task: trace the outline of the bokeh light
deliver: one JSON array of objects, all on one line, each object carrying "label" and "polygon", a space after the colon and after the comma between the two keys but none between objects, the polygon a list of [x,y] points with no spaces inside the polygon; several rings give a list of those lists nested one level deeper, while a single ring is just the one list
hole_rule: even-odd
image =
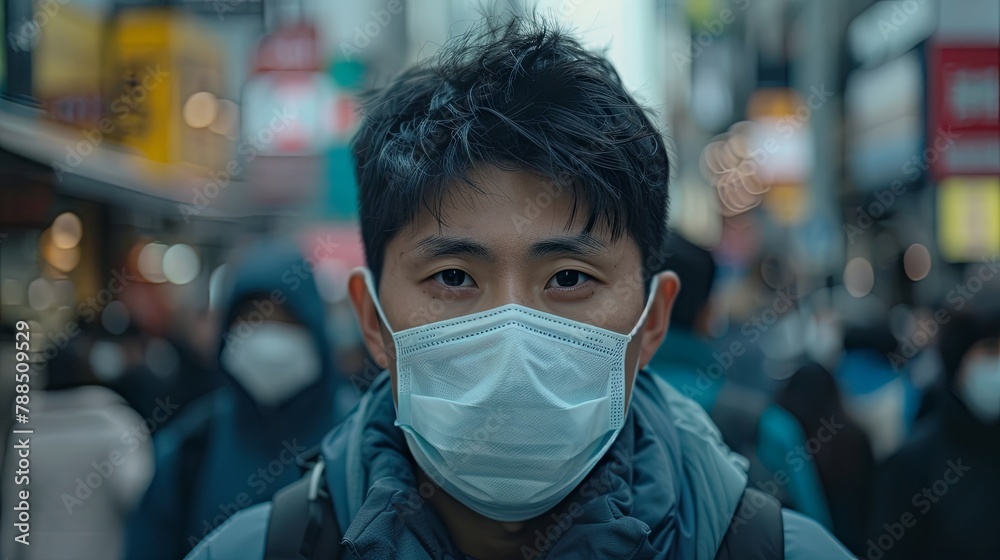
[{"label": "bokeh light", "polygon": [[239,106],[234,102],[227,99],[219,99],[216,105],[217,108],[215,117],[208,127],[210,131],[227,137],[232,139],[237,136],[239,125]]},{"label": "bokeh light", "polygon": [[871,263],[868,259],[861,257],[856,257],[848,262],[844,270],[843,279],[845,286],[850,294],[856,298],[861,298],[869,294],[873,290],[875,280],[873,267]]},{"label": "bokeh light", "polygon": [[164,256],[167,250],[167,245],[160,243],[149,243],[139,252],[137,265],[141,275],[150,282],[157,283],[164,283],[167,279],[164,273],[163,264]]},{"label": "bokeh light", "polygon": [[218,112],[217,97],[209,92],[199,92],[190,96],[185,102],[182,110],[184,122],[189,126],[193,128],[205,128],[212,124],[215,120]]},{"label": "bokeh light", "polygon": [[188,245],[184,244],[177,244],[172,246],[163,253],[162,272],[165,278],[172,283],[180,285],[186,284],[192,281],[197,277],[200,270],[200,264],[198,256],[194,249]]},{"label": "bokeh light", "polygon": [[126,356],[119,344],[112,342],[103,340],[95,342],[91,350],[89,358],[89,364],[97,379],[105,383],[114,381],[121,377],[125,370],[126,364]]},{"label": "bokeh light", "polygon": [[29,306],[36,311],[42,311],[51,308],[56,302],[56,295],[52,285],[46,278],[36,278],[28,285],[27,296]]},{"label": "bokeh light", "polygon": [[930,253],[927,247],[921,244],[917,243],[909,246],[905,252],[903,258],[904,270],[908,278],[913,281],[919,281],[925,278],[930,272],[932,265],[932,261]]},{"label": "bokeh light", "polygon": [[60,249],[71,249],[77,246],[81,240],[83,232],[82,222],[76,215],[70,212],[66,212],[56,217],[51,227],[51,243],[56,247]]},{"label": "bokeh light", "polygon": [[104,309],[101,314],[101,323],[105,330],[114,335],[120,335],[126,331],[130,323],[130,315],[126,305],[120,301],[111,301]]}]

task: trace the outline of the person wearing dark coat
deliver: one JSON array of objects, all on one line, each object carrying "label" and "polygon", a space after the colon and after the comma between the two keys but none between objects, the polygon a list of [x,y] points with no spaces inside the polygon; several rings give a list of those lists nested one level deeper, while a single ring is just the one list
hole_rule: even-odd
[{"label": "person wearing dark coat", "polygon": [[247,248],[232,267],[222,315],[218,360],[227,385],[184,408],[175,421],[154,434],[156,464],[154,477],[138,509],[129,519],[126,559],[175,560],[184,556],[202,539],[238,511],[271,499],[275,491],[301,476],[295,457],[318,444],[323,436],[347,414],[342,393],[355,391],[335,367],[325,325],[323,305],[312,276],[303,277],[296,270],[309,270],[300,251],[292,243],[283,240],[264,242]]},{"label": "person wearing dark coat", "polygon": [[1000,313],[951,314],[941,327],[939,350],[949,390],[941,406],[917,426],[912,437],[878,469],[876,481],[873,520],[865,551],[866,557],[874,560],[929,559],[995,560],[1000,557],[1000,512],[996,505],[1000,495]]},{"label": "person wearing dark coat", "polygon": [[846,412],[835,378],[827,369],[815,362],[800,367],[778,394],[775,401],[798,420],[806,434],[818,434],[825,423],[837,425],[838,431],[812,454],[830,510],[833,534],[855,554],[863,554],[865,538],[871,506],[871,495],[875,469],[875,461],[868,436]]}]

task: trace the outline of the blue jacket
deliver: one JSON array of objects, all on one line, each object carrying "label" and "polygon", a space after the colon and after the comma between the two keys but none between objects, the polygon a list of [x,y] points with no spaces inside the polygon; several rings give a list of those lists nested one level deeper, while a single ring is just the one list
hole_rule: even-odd
[{"label": "blue jacket", "polygon": [[277,490],[299,478],[295,456],[320,443],[322,436],[343,419],[349,407],[342,404],[344,394],[356,392],[334,366],[332,350],[326,334],[324,307],[313,280],[292,272],[297,265],[308,271],[299,250],[288,242],[272,241],[252,246],[233,267],[221,315],[220,356],[236,305],[249,299],[259,302],[262,315],[274,301],[281,303],[310,330],[322,355],[323,373],[319,380],[277,408],[261,408],[228,373],[226,386],[181,410],[176,420],[153,434],[156,460],[154,477],[140,505],[130,518],[127,529],[125,559],[178,560],[237,511],[269,500]]},{"label": "blue jacket", "polygon": [[[773,403],[764,409],[759,419],[756,450],[758,459],[771,473],[783,472],[788,476],[785,488],[790,506],[830,528],[832,523],[828,506],[816,467],[813,462],[804,460],[796,450],[806,448],[806,437],[798,421],[784,409]],[[730,383],[725,376],[713,379],[709,367],[717,362],[713,356],[713,347],[690,331],[672,328],[667,338],[651,362],[648,369],[662,377],[686,396],[690,397],[710,413],[715,406],[720,389],[724,383]],[[764,484],[772,481],[758,481]]]},{"label": "blue jacket", "polygon": [[[713,559],[746,484],[745,460],[724,448],[716,430],[700,406],[644,371],[637,378],[625,425],[610,449],[585,480],[560,506],[575,503],[579,509],[571,525],[552,541],[536,540],[537,552],[551,558]],[[395,415],[388,374],[382,373],[348,419],[324,439],[322,451],[327,467],[325,476],[340,527],[346,527],[343,542],[350,557],[369,559],[403,558],[466,559],[454,543],[439,516],[420,498],[403,434],[393,423]],[[191,560],[254,560],[262,557],[270,504],[262,504],[235,515],[187,556]],[[836,560],[853,558],[824,528],[802,516],[783,509],[786,558],[793,560]],[[666,409],[656,397],[657,390],[666,400]]]}]

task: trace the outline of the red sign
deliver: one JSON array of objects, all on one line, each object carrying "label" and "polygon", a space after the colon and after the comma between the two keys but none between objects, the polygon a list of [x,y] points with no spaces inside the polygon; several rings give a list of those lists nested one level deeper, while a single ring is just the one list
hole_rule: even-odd
[{"label": "red sign", "polygon": [[342,265],[346,270],[365,265],[365,255],[359,228],[356,224],[346,223],[340,223],[308,228],[303,231],[299,237],[304,254],[318,262],[333,260]]},{"label": "red sign", "polygon": [[278,29],[262,38],[256,53],[254,64],[256,72],[277,71],[318,71],[322,68],[316,28],[308,24],[297,24]]},{"label": "red sign", "polygon": [[[928,144],[924,154],[931,165],[937,179],[957,175],[1000,175],[1000,45],[933,45],[930,60],[930,125],[928,129]],[[950,138],[950,142],[940,142],[942,137]]]}]

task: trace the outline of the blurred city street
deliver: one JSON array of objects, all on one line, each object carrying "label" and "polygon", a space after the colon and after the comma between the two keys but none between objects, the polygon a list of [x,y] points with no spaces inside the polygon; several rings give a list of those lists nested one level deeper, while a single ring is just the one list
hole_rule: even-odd
[{"label": "blurred city street", "polygon": [[[664,343],[648,367],[706,411],[727,446],[746,458],[747,483],[815,521],[859,558],[1000,558],[1000,11],[999,0],[160,0],[0,0],[0,385],[2,449],[0,559],[181,559],[235,513],[266,501],[302,476],[302,459],[374,389],[390,362],[374,353],[349,278],[362,265],[383,276],[366,243],[400,229],[372,233],[395,209],[359,206],[360,178],[353,139],[372,109],[366,91],[386,86],[407,67],[430,59],[485,17],[532,16],[569,31],[586,48],[604,55],[660,133],[669,158],[669,241],[665,248],[638,246],[644,257],[662,250],[681,281]],[[513,202],[530,221],[564,202],[558,191]],[[428,143],[445,141],[407,123],[385,134],[427,134]],[[418,324],[462,315],[434,310]],[[436,96],[425,112],[446,111]]]}]

